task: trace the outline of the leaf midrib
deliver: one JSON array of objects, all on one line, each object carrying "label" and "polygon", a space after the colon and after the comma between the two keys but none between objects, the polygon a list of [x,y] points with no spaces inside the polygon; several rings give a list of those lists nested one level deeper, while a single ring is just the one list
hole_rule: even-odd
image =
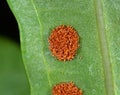
[{"label": "leaf midrib", "polygon": [[[42,52],[43,62],[45,66],[46,71],[49,84],[50,88],[52,86],[49,72],[48,73],[49,69],[48,64],[45,58],[44,53],[43,46],[41,52],[41,54]],[[40,20],[37,9],[35,5],[33,0],[31,0],[31,2],[35,11],[36,15],[40,28],[40,33],[42,44],[43,42],[42,29],[42,25],[40,21]]]},{"label": "leaf midrib", "polygon": [[103,64],[104,72],[105,80],[106,94],[109,95],[115,95],[114,90],[112,72],[111,66],[110,62],[111,64],[110,59],[109,50],[107,41],[107,37],[105,31],[106,33],[105,27],[105,23],[103,13],[103,5],[101,0],[93,0],[95,1],[96,15],[96,20],[98,31],[100,43],[101,52]]}]

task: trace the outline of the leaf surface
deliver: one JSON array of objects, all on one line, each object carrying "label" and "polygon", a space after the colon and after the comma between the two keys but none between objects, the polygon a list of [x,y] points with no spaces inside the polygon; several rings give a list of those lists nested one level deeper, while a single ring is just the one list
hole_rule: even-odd
[{"label": "leaf surface", "polygon": [[[52,86],[60,82],[66,82],[73,81],[80,88],[84,91],[84,95],[120,95],[120,74],[119,76],[120,70],[119,71],[120,65],[120,26],[119,28],[120,20],[120,0],[113,0],[115,1],[109,0],[69,0],[21,0],[17,1],[13,0],[8,0],[8,3],[14,14],[18,22],[20,31],[21,39],[22,52],[25,66],[29,79],[31,88],[31,95],[51,95]],[[77,56],[72,61],[62,62],[55,59],[51,54],[48,47],[49,46],[48,42],[48,38],[52,29],[61,24],[72,25],[77,31],[80,36],[80,47],[77,52]]]}]

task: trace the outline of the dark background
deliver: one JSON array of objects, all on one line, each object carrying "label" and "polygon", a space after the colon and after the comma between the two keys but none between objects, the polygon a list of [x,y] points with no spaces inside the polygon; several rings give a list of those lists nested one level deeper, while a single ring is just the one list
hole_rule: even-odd
[{"label": "dark background", "polygon": [[2,36],[10,39],[18,43],[19,45],[20,41],[19,32],[17,22],[15,18],[8,5],[6,0],[0,0],[0,38]]}]

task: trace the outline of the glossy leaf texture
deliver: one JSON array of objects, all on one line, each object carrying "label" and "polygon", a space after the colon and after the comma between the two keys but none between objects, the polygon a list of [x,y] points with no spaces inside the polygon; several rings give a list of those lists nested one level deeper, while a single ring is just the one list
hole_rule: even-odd
[{"label": "glossy leaf texture", "polygon": [[[118,0],[60,0],[8,0],[8,3],[16,18],[17,19],[20,31],[21,39],[22,52],[25,66],[28,76],[30,84],[31,90],[31,95],[52,95],[51,91],[53,86],[54,85],[61,82],[66,82],[73,81],[78,87],[82,89],[85,95],[120,95],[120,69],[119,71],[120,65],[120,26],[119,28],[120,22],[120,1]],[[68,25],[72,25],[77,31],[80,36],[80,47],[74,60],[64,62],[56,60],[51,54],[48,47],[49,45],[48,38],[52,29],[61,24]]]}]

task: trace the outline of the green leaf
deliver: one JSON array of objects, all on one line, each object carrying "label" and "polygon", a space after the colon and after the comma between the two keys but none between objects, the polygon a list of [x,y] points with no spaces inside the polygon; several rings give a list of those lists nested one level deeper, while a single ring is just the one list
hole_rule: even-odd
[{"label": "green leaf", "polygon": [[9,40],[2,37],[0,37],[0,95],[29,95],[29,87],[23,64],[21,56],[20,49],[17,44]]},{"label": "green leaf", "polygon": [[[119,95],[120,93],[120,64],[120,26],[119,28],[120,22],[120,1],[118,0],[61,0],[8,0],[8,3],[14,14],[18,22],[20,31],[21,39],[22,52],[25,66],[28,76],[30,82],[31,90],[31,95],[51,95],[52,86],[60,82],[66,82],[73,81],[80,88],[84,91],[84,95]],[[52,29],[61,24],[72,25],[78,32],[81,38],[80,43],[81,48],[78,50],[77,55],[73,61],[62,62],[55,59],[51,54],[48,47],[48,38],[50,33]]]}]

